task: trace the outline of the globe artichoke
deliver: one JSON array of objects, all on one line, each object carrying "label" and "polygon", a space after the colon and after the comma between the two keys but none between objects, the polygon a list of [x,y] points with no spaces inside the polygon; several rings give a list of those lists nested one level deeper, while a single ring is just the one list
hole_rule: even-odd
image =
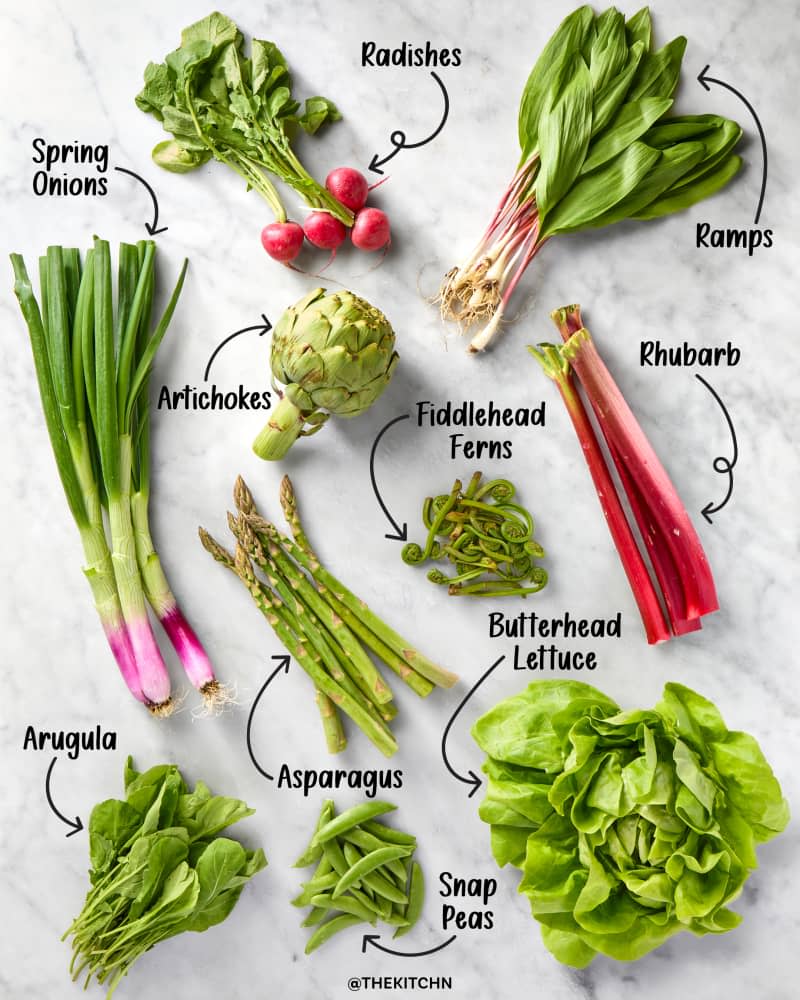
[{"label": "globe artichoke", "polygon": [[329,293],[318,287],[285,312],[274,329],[271,350],[273,385],[283,398],[254,442],[253,449],[262,459],[275,460],[284,456],[298,436],[313,434],[333,414],[344,417],[355,417],[367,410],[378,398],[390,380],[399,356],[394,350],[395,335],[384,313],[349,291]]},{"label": "globe artichoke", "polygon": [[489,756],[483,768],[489,777],[487,795],[480,807],[481,818],[491,825],[492,852],[500,866],[510,862],[523,871],[519,889],[529,897],[532,914],[541,924],[544,943],[557,959],[571,966],[585,967],[599,951],[618,960],[637,959],[682,929],[702,934],[724,932],[736,926],[742,918],[727,907],[740,893],[750,871],[757,866],[755,847],[783,830],[790,817],[778,783],[754,738],[744,733],[729,731],[714,704],[680,684],[666,684],[661,702],[652,710],[625,711],[588,683],[552,680],[534,682],[523,692],[496,705],[473,726],[473,737]]}]

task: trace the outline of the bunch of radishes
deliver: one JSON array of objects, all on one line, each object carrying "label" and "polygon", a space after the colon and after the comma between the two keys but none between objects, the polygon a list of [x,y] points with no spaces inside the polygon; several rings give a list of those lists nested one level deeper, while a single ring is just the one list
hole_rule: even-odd
[{"label": "bunch of radishes", "polygon": [[[351,167],[339,167],[330,172],[324,186],[337,200],[354,214],[354,222],[349,231],[351,242],[359,249],[370,252],[387,247],[390,241],[390,227],[388,217],[379,209],[365,207],[370,187],[363,174]],[[288,264],[299,255],[305,238],[315,247],[331,251],[334,255],[346,238],[349,228],[327,211],[313,211],[307,216],[303,225],[290,221],[270,223],[261,232],[261,242],[268,255],[278,261]]]}]

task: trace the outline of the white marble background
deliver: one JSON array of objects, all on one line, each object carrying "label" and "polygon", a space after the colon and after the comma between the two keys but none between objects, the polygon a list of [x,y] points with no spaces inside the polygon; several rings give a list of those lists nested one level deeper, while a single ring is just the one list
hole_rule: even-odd
[{"label": "white marble background", "polygon": [[[746,128],[745,171],[722,196],[681,216],[552,242],[525,278],[517,303],[525,313],[491,355],[474,361],[443,329],[424,297],[477,238],[515,164],[516,105],[529,67],[571,3],[369,3],[364,0],[255,4],[229,0],[225,9],[248,33],[277,40],[293,69],[299,96],[321,92],[337,100],[346,118],[319,141],[302,141],[302,155],[317,176],[344,162],[365,167],[397,126],[421,138],[439,121],[439,94],[424,70],[361,70],[361,40],[462,47],[463,66],[441,71],[452,99],[450,122],[434,144],[398,155],[374,201],[391,214],[395,243],[385,265],[369,273],[366,258],[344,254],[329,272],[383,308],[396,326],[402,362],[393,384],[367,418],[331,425],[294,449],[281,468],[260,463],[250,451],[257,413],[154,415],[153,529],[173,586],[240,704],[221,718],[196,720],[193,700],[168,722],[152,721],[126,693],[110,659],[80,572],[81,556],[46,440],[25,332],[11,292],[10,268],[0,291],[4,362],[0,370],[2,539],[2,894],[0,995],[16,1000],[78,996],[66,973],[68,950],[58,939],[81,904],[86,884],[86,834],[68,838],[43,799],[49,753],[22,752],[23,729],[103,726],[119,733],[119,751],[58,761],[52,791],[61,810],[87,818],[94,801],[120,794],[123,757],[130,751],[142,767],[170,758],[217,790],[241,795],[258,810],[240,836],[264,845],[270,861],[224,926],[171,940],[141,961],[117,995],[124,999],[345,998],[349,975],[450,974],[455,997],[639,1000],[695,995],[711,1000],[786,1000],[797,995],[795,954],[800,919],[797,824],[759,852],[763,863],[736,906],[745,916],[741,928],[720,938],[681,936],[632,966],[599,959],[581,974],[559,966],[544,949],[511,870],[501,874],[493,933],[463,932],[448,950],[423,960],[360,952],[360,934],[352,932],[306,960],[299,913],[286,904],[299,875],[290,868],[320,803],[268,785],[247,760],[244,733],[248,709],[279,646],[241,588],[207,557],[195,540],[198,522],[221,534],[233,478],[243,472],[264,508],[277,516],[277,484],[284,470],[293,474],[314,540],[330,566],[426,651],[463,674],[464,685],[420,703],[400,690],[398,825],[416,832],[432,890],[437,872],[496,875],[477,805],[444,771],[438,748],[443,728],[465,691],[507,646],[487,638],[487,610],[521,606],[453,602],[401,563],[369,485],[368,451],[379,427],[421,398],[488,400],[515,407],[548,400],[547,430],[513,433],[514,460],[483,469],[512,477],[536,516],[552,583],[526,610],[594,616],[624,612],[624,638],[601,642],[594,682],[627,707],[652,705],[670,678],[693,686],[717,702],[729,725],[755,734],[799,814],[800,706],[796,638],[798,586],[798,376],[794,293],[798,264],[797,10],[789,0],[768,5],[667,0],[654,4],[658,39],[689,35],[679,109],[736,116]],[[148,207],[144,189],[113,173],[107,199],[38,199],[31,194],[31,140],[110,142],[113,164],[141,172],[157,188],[166,232],[157,239],[166,272],[187,255],[192,263],[180,308],[158,359],[155,383],[198,384],[210,352],[225,335],[266,313],[274,320],[310,283],[266,260],[257,242],[268,213],[228,170],[214,164],[188,178],[161,174],[148,158],[160,128],[133,105],[145,63],[175,47],[182,27],[208,12],[204,3],[2,2],[0,225],[3,246],[34,259],[49,242],[87,246],[94,231],[114,241],[140,238]],[[690,372],[640,369],[639,339],[741,346],[740,367],[707,373],[731,411],[741,445],[733,499],[710,526],[695,518],[718,582],[722,609],[700,633],[652,650],[642,640],[635,609],[564,411],[522,345],[554,336],[546,313],[566,301],[580,301],[604,353],[693,513],[725,490],[710,463],[730,445],[722,415]],[[405,423],[384,439],[377,470],[390,509],[414,526],[421,498],[475,467],[447,460],[447,431],[421,433]],[[326,766],[310,685],[297,667],[271,690],[254,730],[254,747],[263,762]],[[729,91],[704,92],[694,79],[705,64],[751,99],[767,132],[770,171],[762,224],[775,230],[775,248],[750,257],[738,251],[698,252],[692,245],[696,218],[722,226],[749,226],[759,189],[761,153],[749,113]],[[450,755],[461,771],[481,764],[467,727],[480,712],[520,687],[520,676],[498,670],[451,732]],[[267,370],[266,343],[253,336],[236,341],[214,362],[216,383],[233,387]],[[422,923],[402,945],[419,951],[443,940],[436,892],[430,891]],[[381,767],[378,755],[357,732],[337,764]],[[341,808],[359,798],[343,792]]]}]

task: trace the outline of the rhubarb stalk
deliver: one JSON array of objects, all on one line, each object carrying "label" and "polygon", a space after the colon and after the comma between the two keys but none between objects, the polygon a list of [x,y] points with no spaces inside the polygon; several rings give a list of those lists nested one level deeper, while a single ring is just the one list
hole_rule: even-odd
[{"label": "rhubarb stalk", "polygon": [[[716,590],[706,555],[691,521],[669,477],[608,370],[582,321],[579,306],[569,305],[551,313],[564,341],[561,345],[540,345],[530,350],[559,389],[579,437],[606,517],[642,615],[649,643],[700,629],[700,617],[718,609]],[[665,619],[658,597],[591,422],[574,384],[573,373],[590,403],[651,564],[666,611]]]},{"label": "rhubarb stalk", "polygon": [[620,476],[626,494],[652,561],[655,574],[663,591],[672,630],[676,635],[699,628],[699,618],[719,608],[715,586],[705,552],[687,512],[664,468],[599,354],[591,336],[582,324],[579,307],[575,304],[556,311],[552,316],[565,340],[561,353],[575,372],[591,404]]},{"label": "rhubarb stalk", "polygon": [[658,597],[618,496],[599,443],[585,408],[575,388],[569,365],[563,356],[561,348],[543,343],[539,348],[529,347],[530,352],[540,364],[545,374],[555,382],[577,434],[586,461],[606,520],[641,615],[648,643],[653,644],[669,639],[670,635]]}]

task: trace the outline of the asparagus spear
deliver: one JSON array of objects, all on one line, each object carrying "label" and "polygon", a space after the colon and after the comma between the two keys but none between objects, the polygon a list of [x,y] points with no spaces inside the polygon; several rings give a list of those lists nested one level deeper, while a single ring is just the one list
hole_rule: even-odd
[{"label": "asparagus spear", "polygon": [[347,741],[335,703],[323,692],[317,687],[316,694],[316,701],[321,719],[327,748],[330,753],[337,753],[345,749]]},{"label": "asparagus spear", "polygon": [[270,585],[283,602],[281,614],[289,627],[297,636],[308,640],[320,657],[322,666],[326,668],[333,679],[356,701],[367,711],[374,715],[380,726],[390,733],[372,701],[355,684],[343,668],[335,652],[318,627],[313,617],[275,575],[265,557],[259,541],[243,514],[237,519],[229,514],[229,525],[234,535],[250,557],[264,572]]},{"label": "asparagus spear", "polygon": [[327,588],[372,631],[419,673],[438,686],[449,688],[459,679],[456,675],[435,664],[417,650],[373,613],[370,608],[323,567],[313,550],[303,530],[292,485],[288,476],[284,476],[281,484],[280,499],[284,514],[297,544],[305,556],[303,564],[319,584]]},{"label": "asparagus spear", "polygon": [[[392,700],[392,693],[365,652],[346,624],[320,596],[304,575],[285,555],[279,543],[277,530],[271,533],[265,529],[261,533],[260,542],[264,545],[278,575],[283,578],[296,593],[302,605],[316,614],[335,639],[335,643],[350,659],[367,684],[370,698],[380,704]],[[258,524],[268,524],[260,518],[253,497],[240,475],[234,487],[234,502],[241,513],[249,518],[258,518]],[[252,528],[256,526],[252,521],[248,521]]]},{"label": "asparagus spear", "polygon": [[[320,712],[327,749],[332,753],[340,752],[346,745],[346,738],[342,730],[340,738],[337,731],[341,729],[341,722],[335,705],[325,693],[316,688],[317,704]],[[210,536],[204,529],[199,528],[199,536],[202,544],[214,559],[238,576],[235,564],[234,557]],[[337,718],[333,721],[332,716]]]},{"label": "asparagus spear", "polygon": [[[290,629],[281,613],[285,607],[279,597],[258,581],[249,557],[242,545],[238,542],[233,562],[237,574],[247,587],[256,604],[267,619],[281,642],[303,669],[307,672],[318,689],[324,692],[336,707],[347,713],[385,756],[392,756],[398,748],[396,740],[365,708],[343,689],[324,669],[319,654],[308,649],[304,643],[302,635],[298,636]],[[200,537],[205,548],[220,562],[229,566],[232,557],[209,534],[201,529]]]}]

